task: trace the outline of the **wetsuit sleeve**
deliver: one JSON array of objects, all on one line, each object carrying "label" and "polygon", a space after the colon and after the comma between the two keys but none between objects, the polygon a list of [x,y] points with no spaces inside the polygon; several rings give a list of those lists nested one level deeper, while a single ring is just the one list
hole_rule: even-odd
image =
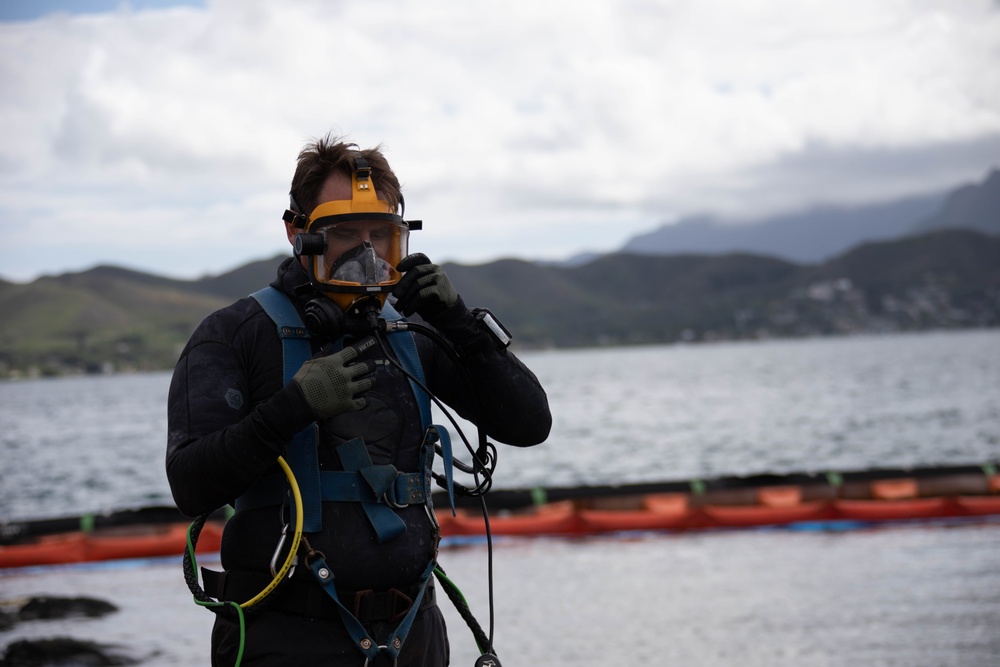
[{"label": "wetsuit sleeve", "polygon": [[220,317],[209,317],[195,332],[176,365],[168,395],[168,438],[166,470],[175,502],[184,515],[196,516],[230,503],[261,475],[276,467],[276,459],[293,436],[312,422],[313,418],[298,385],[283,386],[280,353],[261,353],[269,342],[258,333],[254,336],[227,333],[230,328]]},{"label": "wetsuit sleeve", "polygon": [[537,377],[510,351],[497,345],[487,330],[469,311],[460,299],[457,305],[443,315],[434,319],[433,326],[458,348],[463,359],[462,368],[457,367],[449,355],[418,335],[418,345],[431,391],[466,419],[484,428],[490,437],[506,444],[523,447],[539,444],[548,437],[552,421],[546,394]]}]

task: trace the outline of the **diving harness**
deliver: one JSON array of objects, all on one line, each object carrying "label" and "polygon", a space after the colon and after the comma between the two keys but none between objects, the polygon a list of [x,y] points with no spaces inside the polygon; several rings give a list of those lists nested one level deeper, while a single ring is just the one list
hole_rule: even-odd
[{"label": "diving harness", "polygon": [[[478,427],[478,448],[474,449],[449,411],[428,391],[411,331],[427,336],[448,353],[459,370],[466,373],[460,354],[432,328],[405,320],[387,303],[380,312],[372,304],[362,314],[388,360],[407,377],[419,406],[424,433],[421,473],[400,473],[391,466],[374,466],[360,437],[343,443],[338,448],[345,471],[320,471],[317,459],[315,422],[297,435],[286,449],[287,458],[277,457],[287,483],[272,489],[253,488],[237,501],[237,510],[269,504],[275,493],[291,497],[293,527],[289,543],[286,523],[271,563],[272,580],[257,594],[241,603],[212,598],[200,585],[194,550],[208,514],[200,516],[190,525],[183,563],[185,578],[197,604],[217,613],[234,613],[240,626],[240,646],[235,665],[241,664],[245,634],[245,613],[260,609],[296,569],[301,549],[305,546],[304,565],[333,602],[356,647],[364,654],[366,667],[383,652],[396,662],[433,573],[472,632],[481,654],[475,665],[501,667],[493,648],[494,619],[492,542],[485,496],[491,487],[497,459],[495,446],[488,441],[483,427]],[[333,572],[323,553],[313,549],[304,534],[322,529],[321,504],[325,499],[360,502],[380,542],[405,531],[405,525],[392,508],[423,501],[434,531],[433,555],[417,584],[418,591],[394,633],[380,646],[336,593]],[[483,631],[460,591],[436,562],[441,533],[432,509],[431,479],[446,490],[453,515],[455,493],[481,499],[488,550],[489,633]],[[275,323],[282,342],[285,383],[311,355],[310,334],[288,297],[270,286],[252,294]],[[453,458],[448,430],[431,422],[431,400],[446,415],[473,458],[471,466]],[[470,488],[454,482],[453,467],[473,476],[475,485]],[[443,458],[443,475],[431,470],[435,454]],[[280,567],[276,564],[286,543],[289,549]],[[396,355],[389,354],[385,342],[386,338]],[[469,388],[476,387],[465,374]]]}]

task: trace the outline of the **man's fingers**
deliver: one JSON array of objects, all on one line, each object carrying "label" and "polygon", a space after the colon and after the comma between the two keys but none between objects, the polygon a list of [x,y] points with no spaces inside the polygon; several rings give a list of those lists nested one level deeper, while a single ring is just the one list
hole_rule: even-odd
[{"label": "man's fingers", "polygon": [[412,291],[413,287],[423,281],[429,275],[433,276],[436,265],[428,263],[411,269],[405,273],[398,283],[394,291],[399,297],[401,293],[407,293]]},{"label": "man's fingers", "polygon": [[396,267],[399,272],[404,273],[418,266],[431,263],[429,258],[424,253],[413,253],[403,258]]},{"label": "man's fingers", "polygon": [[[349,377],[359,387],[359,391],[365,391],[371,387],[374,383],[374,378],[365,378],[365,376],[371,375],[375,369],[375,362],[367,361],[347,366],[346,370],[350,373]],[[369,383],[362,389],[361,387],[363,383]]]},{"label": "man's fingers", "polygon": [[373,388],[376,382],[374,378],[367,378],[360,380],[356,383],[356,387],[355,396],[366,392]]},{"label": "man's fingers", "polygon": [[426,290],[431,289],[437,284],[440,273],[436,264],[428,263],[413,268],[405,274],[392,293],[397,297],[397,308],[407,315],[417,311],[421,299],[426,299],[429,294]]}]

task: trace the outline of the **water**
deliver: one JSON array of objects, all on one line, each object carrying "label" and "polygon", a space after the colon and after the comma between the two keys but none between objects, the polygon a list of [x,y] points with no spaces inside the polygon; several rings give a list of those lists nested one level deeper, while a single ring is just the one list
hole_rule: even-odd
[{"label": "water", "polygon": [[502,461],[508,476],[523,484],[570,484],[615,481],[647,481],[740,474],[980,462],[1000,456],[1000,332],[787,341],[707,346],[635,348],[551,353],[528,358],[550,394],[555,422],[552,439],[543,447],[507,455]]},{"label": "water", "polygon": [[[899,527],[841,533],[812,533],[783,530],[711,532],[683,535],[638,535],[630,538],[548,539],[507,539],[495,545],[497,650],[505,666],[605,667],[611,665],[682,665],[694,667],[982,667],[1000,662],[1000,523],[982,525]],[[100,619],[25,623],[0,636],[0,646],[18,639],[63,635],[120,645],[149,667],[208,665],[211,614],[192,603],[175,560],[110,567],[100,565],[0,574],[2,597],[39,594],[88,595],[113,600],[122,612]],[[486,622],[485,546],[445,549],[440,560],[482,622]],[[471,667],[478,656],[469,631],[446,600],[441,604],[450,629],[453,665]]]},{"label": "water", "polygon": [[[724,475],[979,463],[1000,458],[1000,330],[970,332],[689,346],[667,346],[522,354],[548,391],[554,419],[552,435],[544,445],[529,449],[501,448],[497,487],[673,480]],[[168,373],[0,383],[0,450],[9,464],[0,468],[0,517],[33,518],[172,503],[164,469]]]},{"label": "water", "polygon": [[[636,663],[726,666],[975,665],[1000,664],[1000,522],[964,525],[921,524],[842,533],[759,530],[572,540],[503,540],[496,545],[497,642],[504,664],[586,666]],[[530,353],[522,355],[548,389],[554,417],[553,435],[545,445],[527,450],[501,448],[498,487],[646,481],[737,474],[981,463],[1000,459],[1000,330],[858,338]],[[67,515],[171,502],[163,468],[168,374],[30,381],[0,384],[0,448],[7,462],[0,470],[0,517],[7,519]],[[22,624],[0,636],[3,645],[22,637],[73,636],[120,643],[152,666],[206,664],[211,614],[191,604],[175,559],[121,567],[81,567],[0,573],[0,598],[36,594],[90,594],[117,602],[124,612],[102,620]],[[447,548],[441,561],[486,622],[485,547]],[[471,665],[476,655],[463,624],[445,602],[456,665]]]},{"label": "water", "polygon": [[162,373],[145,375],[101,376],[0,383],[0,448],[7,463],[0,473],[0,516],[7,518],[32,518],[60,516],[173,503],[165,475],[166,403],[170,374]]}]

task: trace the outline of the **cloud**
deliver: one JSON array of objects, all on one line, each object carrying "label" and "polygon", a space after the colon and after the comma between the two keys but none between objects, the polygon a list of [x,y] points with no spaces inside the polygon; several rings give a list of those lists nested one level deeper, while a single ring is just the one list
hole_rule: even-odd
[{"label": "cloud", "polygon": [[18,279],[110,262],[181,277],[217,272],[288,249],[278,221],[298,150],[306,140],[333,130],[364,146],[382,144],[404,185],[409,215],[426,220],[411,245],[435,258],[474,262],[501,256],[560,258],[588,249],[607,250],[664,221],[698,212],[756,216],[817,203],[873,201],[976,180],[1000,159],[1000,71],[1000,17],[994,2],[921,0],[843,5],[823,2],[625,1],[506,3],[310,1],[220,0],[197,6],[53,16],[0,24],[0,230],[4,276]]}]

